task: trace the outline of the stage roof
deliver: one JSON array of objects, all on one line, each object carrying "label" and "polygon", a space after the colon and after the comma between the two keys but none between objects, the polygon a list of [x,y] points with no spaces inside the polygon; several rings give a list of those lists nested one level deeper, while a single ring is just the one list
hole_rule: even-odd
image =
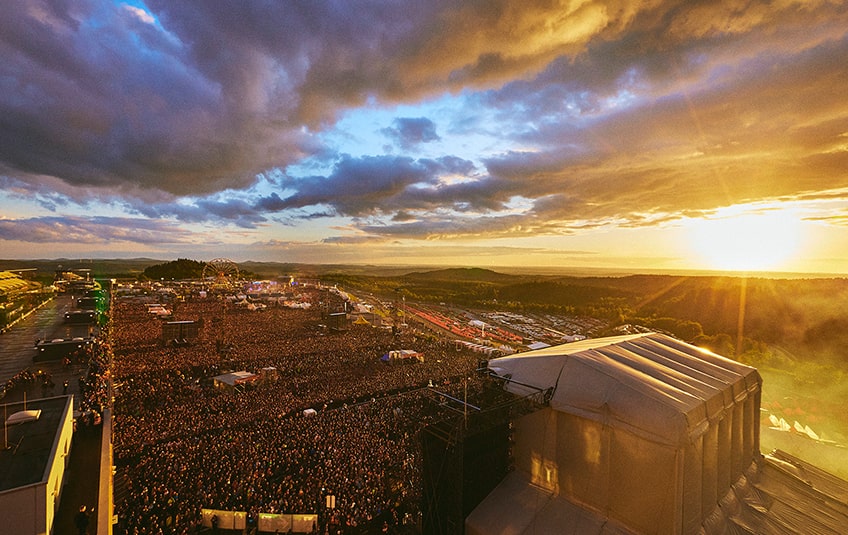
[{"label": "stage roof", "polygon": [[501,376],[511,377],[514,383],[507,383],[507,389],[524,396],[532,392],[523,385],[530,385],[539,389],[552,389],[551,407],[556,410],[626,429],[643,438],[674,446],[686,443],[705,432],[710,423],[751,393],[760,391],[761,379],[756,369],[658,333],[649,333],[578,341],[489,360],[489,369]]},{"label": "stage roof", "polygon": [[258,375],[245,371],[234,372],[220,375],[213,378],[216,381],[224,383],[234,387],[237,384],[247,382],[258,379]]}]

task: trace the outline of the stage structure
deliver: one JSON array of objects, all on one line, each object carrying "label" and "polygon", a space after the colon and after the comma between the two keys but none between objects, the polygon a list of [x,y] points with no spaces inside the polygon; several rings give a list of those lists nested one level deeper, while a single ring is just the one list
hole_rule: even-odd
[{"label": "stage structure", "polygon": [[198,338],[200,331],[200,326],[199,322],[193,321],[169,321],[162,324],[162,329],[161,342],[163,346],[171,345],[180,347],[189,345]]},{"label": "stage structure", "polygon": [[327,314],[325,321],[330,330],[340,332],[349,330],[349,324],[347,314],[344,312],[335,312]]},{"label": "stage structure", "polygon": [[469,395],[466,391],[456,396],[430,387],[428,393],[434,411],[447,412],[450,416],[426,427],[421,435],[423,459],[424,502],[423,507],[423,535],[454,535],[463,533],[465,518],[514,468],[512,421],[525,415],[543,409],[549,398],[549,393],[538,388],[523,396],[514,396],[503,389],[504,379],[493,376],[481,391]]},{"label": "stage structure", "polygon": [[[466,518],[466,535],[554,533],[568,525],[575,533],[590,535],[629,533],[679,534],[700,533],[798,533],[806,531],[764,529],[780,518],[785,508],[768,515],[760,514],[765,502],[758,497],[745,484],[762,463],[759,447],[761,378],[755,369],[662,334],[650,333],[580,341],[489,360],[487,369],[508,380],[504,388],[519,396],[533,391],[527,385],[551,390],[550,405],[513,421],[515,468]],[[744,519],[738,515],[748,501],[759,503]],[[806,506],[799,513],[814,509]]]}]

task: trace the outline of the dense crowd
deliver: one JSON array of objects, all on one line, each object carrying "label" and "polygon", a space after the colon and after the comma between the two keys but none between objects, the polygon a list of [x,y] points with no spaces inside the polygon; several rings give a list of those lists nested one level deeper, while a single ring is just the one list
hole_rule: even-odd
[{"label": "dense crowd", "polygon": [[[322,311],[339,303],[303,309],[272,307],[260,312],[236,308],[224,301],[211,298],[180,303],[173,309],[175,319],[201,321],[200,335],[186,347],[171,347],[162,337],[162,323],[146,312],[145,303],[126,299],[113,303],[111,334],[115,382],[114,441],[117,466],[127,494],[116,506],[121,530],[127,533],[190,533],[199,522],[201,508],[247,511],[253,519],[260,513],[319,513],[317,529],[331,533],[401,532],[419,520],[421,507],[420,455],[417,432],[438,415],[438,406],[427,401],[426,385],[462,382],[473,376],[479,357],[434,336],[355,325],[338,332],[323,327]],[[242,392],[215,388],[210,378],[229,369],[258,372],[266,367],[276,368],[276,376]],[[382,363],[379,358],[391,349],[413,349],[425,354],[424,363],[397,365]],[[338,298],[328,292],[314,289],[306,297],[319,305]],[[335,508],[327,510],[322,499],[329,494],[335,496]],[[303,413],[308,407],[316,410],[312,416]]]}]

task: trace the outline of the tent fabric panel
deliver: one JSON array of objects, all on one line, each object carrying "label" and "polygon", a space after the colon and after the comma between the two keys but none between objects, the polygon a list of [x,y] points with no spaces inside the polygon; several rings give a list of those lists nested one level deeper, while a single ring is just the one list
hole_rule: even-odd
[{"label": "tent fabric panel", "polygon": [[619,362],[610,358],[599,351],[592,351],[573,355],[572,360],[579,360],[594,369],[596,373],[606,374],[612,377],[618,382],[646,397],[659,399],[683,413],[688,412],[693,408],[701,406],[698,397],[690,393],[679,389],[665,382],[660,378],[643,373],[635,369],[625,362]]},{"label": "tent fabric panel", "polygon": [[527,528],[535,523],[539,512],[546,503],[552,499],[553,494],[529,483],[521,472],[513,471],[473,510],[465,520],[466,535],[490,535],[494,534],[513,535],[519,535],[526,532]]},{"label": "tent fabric panel", "polygon": [[744,420],[744,404],[737,404],[733,409],[732,413],[731,434],[731,469],[733,474],[738,474],[742,473],[747,465],[751,462],[752,458],[744,458],[743,446]]},{"label": "tent fabric panel", "polygon": [[693,346],[680,347],[676,345],[669,345],[669,337],[656,338],[653,334],[649,338],[630,341],[627,346],[631,346],[649,354],[653,353],[676,362],[678,366],[694,370],[711,378],[713,382],[720,381],[724,386],[721,390],[721,399],[725,408],[729,409],[735,404],[738,393],[746,391],[746,385],[745,378],[740,374],[713,363],[703,358],[703,351]]},{"label": "tent fabric panel", "polygon": [[712,377],[720,378],[728,384],[738,383],[747,385],[746,375],[757,370],[755,369],[718,355],[707,350],[658,333],[652,333],[641,339],[629,341],[625,345],[632,345],[644,348],[648,350],[655,350],[660,347],[663,355],[684,365],[695,369]]},{"label": "tent fabric panel", "polygon": [[[756,369],[733,360],[700,348],[696,348],[699,357],[704,361],[715,365],[723,369],[739,374],[744,378],[744,382],[748,391],[753,392],[761,390],[762,379]],[[656,341],[662,340],[662,343],[678,350],[684,353],[688,352],[692,346],[674,338],[656,333],[652,333],[649,338]]]},{"label": "tent fabric panel", "polygon": [[563,535],[634,535],[635,532],[596,511],[584,508],[561,497],[555,496],[544,505],[538,515],[536,522],[528,526],[521,535],[528,535],[552,534]]},{"label": "tent fabric panel", "polygon": [[651,440],[672,444],[679,444],[687,441],[691,430],[690,420],[696,425],[706,422],[705,409],[696,397],[629,368],[599,353],[583,354],[569,356],[562,371],[558,385],[551,400],[551,406],[556,409],[595,419],[609,418],[611,425],[623,426]]},{"label": "tent fabric panel", "polygon": [[[511,375],[512,380],[542,389],[556,387],[551,405],[559,410],[594,419],[610,418],[609,425],[623,425],[650,440],[673,444],[683,444],[705,432],[709,421],[721,417],[720,408],[726,401],[732,402],[737,398],[725,381],[739,380],[739,374],[703,360],[699,350],[690,346],[688,355],[679,350],[685,346],[669,344],[670,338],[659,335],[629,335],[599,340],[586,340],[490,360],[489,369],[500,375]],[[688,378],[683,373],[687,359],[704,379]],[[519,395],[527,395],[533,390],[511,382],[506,388]],[[720,375],[708,381],[708,370]],[[741,382],[736,390],[745,391]]]},{"label": "tent fabric panel", "polygon": [[848,483],[782,452],[777,452],[772,456],[761,457],[751,464],[745,472],[722,498],[718,506],[705,517],[700,532],[705,535],[720,535],[741,533],[763,535],[781,535],[789,533],[823,535],[834,535],[843,534],[848,523]]},{"label": "tent fabric panel", "polygon": [[663,444],[650,444],[620,429],[613,429],[610,450],[610,477],[608,507],[608,515],[639,532],[663,534],[678,532],[679,526],[674,525],[679,519],[676,511],[679,489],[677,483],[682,476],[679,472],[678,459],[681,453],[679,449]]},{"label": "tent fabric panel", "polygon": [[664,340],[659,341],[650,338],[645,340],[640,339],[627,342],[622,346],[634,352],[662,363],[666,366],[675,369],[688,376],[715,386],[721,393],[721,399],[726,408],[732,406],[735,402],[733,392],[733,385],[739,382],[739,389],[744,383],[744,378],[736,373],[710,363],[700,358],[700,350],[693,347],[685,352],[673,347],[663,344]]},{"label": "tent fabric panel", "polygon": [[633,334],[599,338],[591,338],[548,347],[530,352],[522,353],[501,357],[503,359],[511,359],[534,358],[538,356],[561,356],[564,354],[572,354],[607,346],[617,344],[631,340],[645,337],[645,334]]},{"label": "tent fabric panel", "polygon": [[759,409],[755,413],[756,399],[754,395],[745,400],[743,408],[742,447],[742,452],[743,460],[747,462],[759,455],[759,444],[755,430],[759,425]]},{"label": "tent fabric panel", "polygon": [[[611,346],[598,350],[603,355],[645,375],[652,377],[671,387],[682,391],[698,399],[704,407],[696,412],[705,412],[704,416],[698,415],[696,421],[689,421],[689,428],[694,429],[705,426],[708,420],[714,420],[724,409],[721,396],[723,389],[727,388],[726,384],[722,383],[720,388],[698,380],[664,364],[660,355],[653,354],[655,361],[634,351],[630,351],[618,346]],[[696,410],[691,410],[689,414],[695,414]]]},{"label": "tent fabric panel", "polygon": [[[530,475],[531,482],[556,493],[559,489],[558,475],[560,472],[557,457],[558,432],[558,413],[550,409],[543,409],[524,416],[514,421],[513,427],[515,469]],[[547,470],[551,470],[556,477],[554,481],[548,481],[549,477]]]},{"label": "tent fabric panel", "polygon": [[595,509],[604,510],[608,507],[611,479],[610,471],[609,440],[605,433],[604,426],[596,421],[560,412],[557,416],[557,445],[556,460],[558,468],[558,486],[560,494],[575,502],[588,504]]},{"label": "tent fabric panel", "polygon": [[702,488],[701,495],[702,503],[701,508],[704,513],[712,511],[718,502],[719,497],[718,474],[718,466],[719,460],[718,443],[719,425],[712,425],[708,431],[702,438],[702,465],[701,476]]},{"label": "tent fabric panel", "polygon": [[777,449],[765,458],[768,462],[766,466],[770,468],[776,468],[780,466],[790,466],[794,468],[794,473],[800,474],[795,478],[801,481],[805,489],[810,488],[827,497],[829,501],[841,504],[848,507],[848,482],[838,477],[816,467],[794,456]]},{"label": "tent fabric panel", "polygon": [[[547,389],[555,386],[562,370],[567,361],[567,356],[561,353],[557,355],[539,355],[535,357],[526,357],[521,354],[490,359],[488,368],[499,376],[508,376],[515,381],[531,385],[540,389]],[[532,391],[510,381],[506,386],[508,390],[518,395],[525,395]],[[537,350],[523,355],[538,354]]]},{"label": "tent fabric panel", "polygon": [[717,488],[720,496],[732,485],[733,481],[731,457],[731,448],[732,444],[731,439],[731,416],[729,413],[728,416],[718,422],[718,443]]},{"label": "tent fabric panel", "polygon": [[[702,510],[703,474],[703,451],[705,434],[694,441],[682,451],[683,458],[682,481],[682,517],[681,521],[683,533],[694,533],[701,526],[704,511]],[[706,512],[712,511],[711,506]]]}]

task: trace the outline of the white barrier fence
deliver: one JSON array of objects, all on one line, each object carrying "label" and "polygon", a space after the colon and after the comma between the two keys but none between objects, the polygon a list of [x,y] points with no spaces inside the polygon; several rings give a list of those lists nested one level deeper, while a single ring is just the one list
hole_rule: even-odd
[{"label": "white barrier fence", "polygon": [[[317,524],[317,514],[282,514],[260,513],[258,517],[257,527],[259,532],[264,532],[285,534],[290,531],[294,533],[311,533]],[[247,513],[243,511],[229,511],[209,509],[202,509],[202,526],[212,528],[212,516],[217,516],[219,529],[236,530],[244,530],[247,525]]]}]

